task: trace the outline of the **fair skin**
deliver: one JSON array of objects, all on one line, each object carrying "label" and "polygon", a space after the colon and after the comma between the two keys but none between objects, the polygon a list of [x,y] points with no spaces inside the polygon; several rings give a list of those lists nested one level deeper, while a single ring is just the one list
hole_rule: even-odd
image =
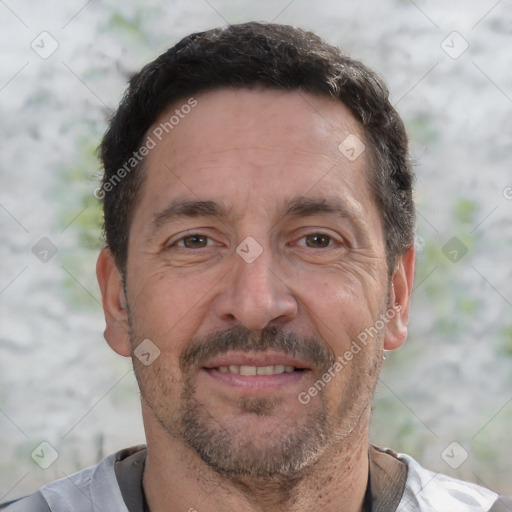
[{"label": "fair skin", "polygon": [[[144,165],[145,179],[130,228],[125,298],[121,275],[108,248],[100,253],[97,269],[107,324],[105,338],[116,352],[129,358],[142,341],[149,338],[161,354],[147,367],[134,356],[134,365],[141,392],[148,451],[143,485],[151,512],[178,510],[309,511],[361,511],[368,478],[368,432],[371,398],[378,378],[383,349],[394,350],[405,341],[414,268],[413,248],[399,258],[389,280],[382,223],[367,183],[368,161],[365,153],[351,162],[337,148],[350,133],[365,141],[361,126],[340,102],[303,93],[266,90],[220,90],[197,95],[198,105],[148,154]],[[397,311],[380,332],[337,372],[307,404],[299,400],[361,334],[392,306]],[[188,201],[186,208],[177,209],[176,201]],[[256,257],[252,262],[242,257],[245,252]],[[167,111],[153,126],[169,117]],[[250,246],[241,243],[251,236]]]}]

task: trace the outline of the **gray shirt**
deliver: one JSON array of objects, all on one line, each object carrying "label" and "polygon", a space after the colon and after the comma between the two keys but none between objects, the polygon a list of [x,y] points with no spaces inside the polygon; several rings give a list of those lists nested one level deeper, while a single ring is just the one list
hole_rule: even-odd
[{"label": "gray shirt", "polygon": [[[426,470],[409,456],[370,446],[369,451],[370,468],[367,501],[372,512],[448,512],[510,512],[512,508],[512,499],[499,496],[494,492],[471,483],[465,482]],[[48,484],[32,495],[0,507],[7,512],[143,512],[143,497],[142,478],[146,454],[146,446],[136,446],[118,452],[106,458],[97,465],[83,470],[68,477]],[[205,509],[198,504],[197,510]]]}]

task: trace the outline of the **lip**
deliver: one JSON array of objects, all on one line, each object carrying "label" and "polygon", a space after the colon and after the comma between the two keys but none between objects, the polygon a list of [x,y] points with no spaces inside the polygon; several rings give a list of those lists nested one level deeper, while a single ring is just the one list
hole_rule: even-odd
[{"label": "lip", "polygon": [[231,373],[222,373],[218,370],[213,368],[202,368],[199,374],[205,374],[209,381],[210,386],[213,381],[219,384],[223,387],[227,387],[233,390],[239,390],[245,393],[255,392],[255,393],[280,391],[291,386],[296,385],[310,374],[310,370],[299,371],[270,375],[261,375],[249,376]]},{"label": "lip", "polygon": [[273,366],[277,365],[290,366],[304,370],[308,370],[312,369],[310,365],[304,361],[292,356],[276,351],[266,351],[264,352],[232,352],[220,355],[208,361],[202,365],[204,369],[215,369],[221,366],[228,366],[232,365],[245,366]]},{"label": "lip", "polygon": [[[199,373],[205,376],[209,386],[217,384],[232,391],[241,391],[245,394],[266,392],[270,393],[284,390],[294,386],[298,387],[298,383],[309,377],[312,369],[308,364],[298,358],[276,351],[267,351],[263,352],[232,352],[216,356],[203,365]],[[269,375],[254,375],[250,376],[232,373],[223,373],[217,369],[221,366],[231,366],[229,365],[246,366],[292,366],[299,369],[292,372]]]}]

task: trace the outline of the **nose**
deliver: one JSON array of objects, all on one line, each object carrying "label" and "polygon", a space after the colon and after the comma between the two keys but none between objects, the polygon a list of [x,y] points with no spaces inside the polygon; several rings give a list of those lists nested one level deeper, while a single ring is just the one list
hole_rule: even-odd
[{"label": "nose", "polygon": [[260,330],[270,325],[284,324],[296,317],[298,308],[297,302],[292,292],[285,283],[286,279],[270,253],[270,249],[266,249],[254,260],[244,258],[242,252],[233,254],[233,266],[214,301],[214,312],[221,320],[242,325],[251,330]]}]

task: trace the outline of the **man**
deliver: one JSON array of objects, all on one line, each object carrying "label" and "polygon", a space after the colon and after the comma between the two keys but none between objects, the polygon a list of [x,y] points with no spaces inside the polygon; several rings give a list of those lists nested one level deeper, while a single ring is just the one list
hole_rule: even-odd
[{"label": "man", "polygon": [[103,140],[100,152],[105,171],[102,187],[95,192],[104,202],[106,246],[98,257],[97,272],[106,320],[105,338],[114,351],[132,359],[140,389],[147,444],[122,451],[73,476],[44,486],[39,492],[5,507],[9,511],[257,511],[482,511],[510,509],[512,503],[481,487],[432,473],[407,456],[369,446],[370,407],[385,350],[394,350],[405,342],[414,269],[412,175],[403,123],[389,101],[386,87],[374,73],[310,33],[280,25],[250,23],[193,34],[135,74]]}]

